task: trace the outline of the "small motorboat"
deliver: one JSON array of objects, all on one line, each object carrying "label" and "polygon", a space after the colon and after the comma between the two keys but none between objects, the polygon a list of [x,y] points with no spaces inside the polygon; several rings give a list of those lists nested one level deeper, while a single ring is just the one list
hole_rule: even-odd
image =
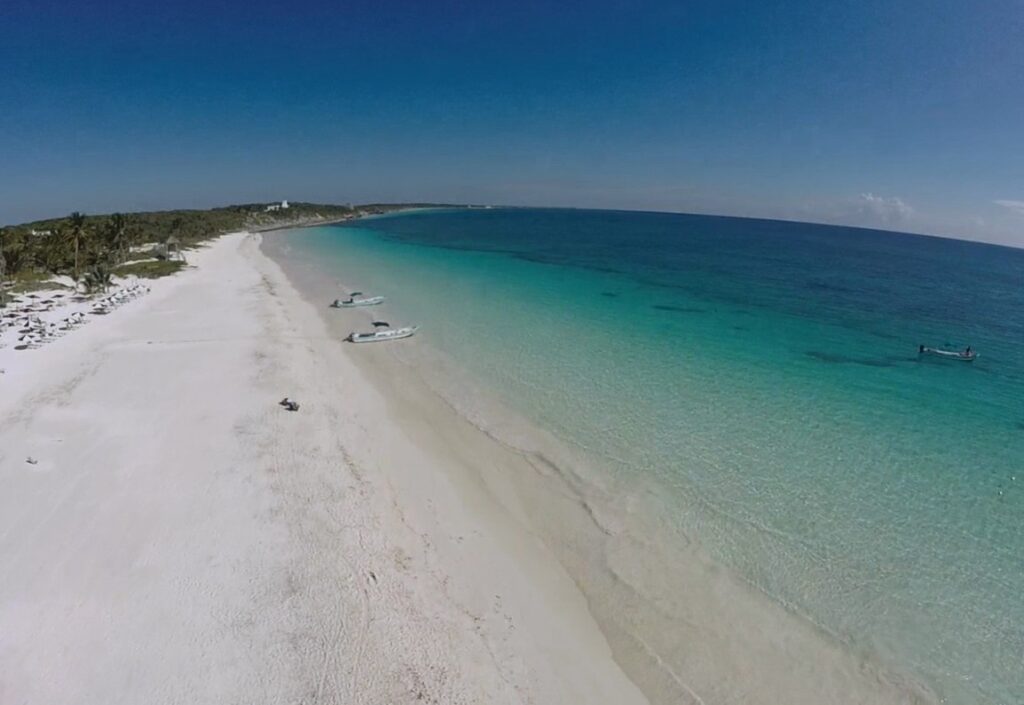
[{"label": "small motorboat", "polygon": [[919,349],[919,354],[926,355],[931,355],[949,359],[970,362],[976,360],[977,354],[969,347],[962,351],[928,347],[920,344]]},{"label": "small motorboat", "polygon": [[410,337],[416,333],[418,326],[407,326],[402,328],[377,330],[370,332],[362,333],[354,332],[346,339],[350,342],[355,343],[374,342],[394,340]]},{"label": "small motorboat", "polygon": [[330,305],[334,308],[368,306],[380,304],[385,300],[385,296],[376,296],[364,298],[356,298],[356,294],[344,300],[338,298]]}]

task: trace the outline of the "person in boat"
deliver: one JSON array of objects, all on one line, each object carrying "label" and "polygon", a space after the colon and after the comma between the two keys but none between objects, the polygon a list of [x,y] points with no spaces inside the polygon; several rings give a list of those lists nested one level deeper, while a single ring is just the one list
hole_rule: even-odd
[{"label": "person in boat", "polygon": [[969,357],[973,354],[971,346],[967,346],[964,352],[964,357]]},{"label": "person in boat", "polygon": [[919,344],[919,354],[923,354],[925,351],[925,347],[923,344]]}]

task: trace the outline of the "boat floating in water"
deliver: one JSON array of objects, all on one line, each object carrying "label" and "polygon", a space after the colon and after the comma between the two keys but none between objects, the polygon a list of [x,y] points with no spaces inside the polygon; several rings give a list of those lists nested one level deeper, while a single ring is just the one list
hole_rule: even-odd
[{"label": "boat floating in water", "polygon": [[964,350],[960,351],[929,347],[922,345],[919,345],[919,354],[936,356],[948,359],[970,362],[976,360],[977,354],[968,347]]},{"label": "boat floating in water", "polygon": [[346,340],[353,343],[377,342],[400,339],[410,337],[416,333],[418,326],[407,326],[399,328],[391,329],[391,328],[362,333],[356,332],[351,333]]},{"label": "boat floating in water", "polygon": [[385,296],[375,296],[364,298],[356,298],[361,295],[361,292],[353,292],[347,300],[337,299],[330,305],[335,308],[348,307],[354,307],[376,305],[381,303],[385,300]]}]

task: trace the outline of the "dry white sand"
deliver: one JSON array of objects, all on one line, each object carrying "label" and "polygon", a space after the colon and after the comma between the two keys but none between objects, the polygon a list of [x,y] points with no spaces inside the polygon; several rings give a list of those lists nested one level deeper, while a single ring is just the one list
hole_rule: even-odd
[{"label": "dry white sand", "polygon": [[[497,461],[469,446],[453,448],[441,440],[460,434],[408,434],[396,417],[415,413],[389,405],[362,376],[310,306],[300,299],[274,263],[258,252],[258,236],[241,234],[224,237],[189,260],[197,267],[153,284],[152,293],[35,351],[0,350],[0,525],[0,704],[121,703],[642,703],[645,699],[616,663],[579,590],[555,559],[512,513],[500,510],[476,472]],[[287,394],[302,404],[295,414],[276,403]]]}]

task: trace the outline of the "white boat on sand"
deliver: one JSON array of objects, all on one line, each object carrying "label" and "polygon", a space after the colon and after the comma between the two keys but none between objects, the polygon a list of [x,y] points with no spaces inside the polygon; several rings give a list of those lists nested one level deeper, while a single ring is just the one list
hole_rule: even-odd
[{"label": "white boat on sand", "polygon": [[377,342],[400,339],[410,337],[416,333],[418,326],[406,326],[401,328],[376,330],[371,332],[362,333],[354,332],[349,335],[347,340],[354,343]]}]

